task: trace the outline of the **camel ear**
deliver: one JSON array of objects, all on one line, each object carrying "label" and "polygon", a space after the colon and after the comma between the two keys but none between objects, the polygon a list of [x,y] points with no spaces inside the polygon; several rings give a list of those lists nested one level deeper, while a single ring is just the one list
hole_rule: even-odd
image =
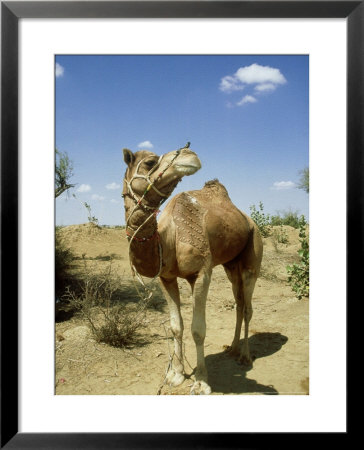
[{"label": "camel ear", "polygon": [[131,150],[124,148],[123,151],[124,157],[124,161],[129,167],[135,160],[135,156]]}]

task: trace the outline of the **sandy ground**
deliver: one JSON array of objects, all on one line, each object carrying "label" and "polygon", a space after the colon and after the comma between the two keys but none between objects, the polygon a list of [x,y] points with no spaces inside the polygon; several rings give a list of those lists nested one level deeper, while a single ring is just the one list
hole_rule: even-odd
[{"label": "sandy ground", "polygon": [[[230,284],[221,265],[214,269],[207,305],[207,333],[205,343],[205,355],[212,395],[263,394],[309,394],[309,299],[297,300],[287,282],[286,265],[298,260],[297,251],[299,247],[298,230],[284,226],[290,242],[275,246],[272,237],[265,238],[262,270],[253,295],[253,317],[250,323],[249,336],[250,350],[254,359],[253,368],[246,368],[224,352],[224,346],[231,344],[235,325],[235,305]],[[86,322],[76,315],[70,317],[62,308],[57,308],[55,335],[56,366],[55,371],[55,392],[59,395],[84,395],[177,394],[184,395],[189,394],[194,377],[187,378],[181,386],[173,388],[162,384],[173,346],[168,319],[168,307],[156,282],[155,292],[146,316],[145,327],[141,329],[136,343],[121,349],[96,342]],[[97,272],[111,263],[107,260],[112,256],[112,265],[121,277],[121,290],[123,301],[135,305],[138,300],[130,269],[124,230],[119,228],[96,228],[88,224],[65,227],[61,231],[64,241],[78,258],[74,262],[74,272],[80,270],[83,257]],[[185,329],[184,338],[186,360],[185,367],[186,374],[192,374],[196,363],[195,348],[190,331],[192,309],[189,284],[183,280],[179,280]]]}]

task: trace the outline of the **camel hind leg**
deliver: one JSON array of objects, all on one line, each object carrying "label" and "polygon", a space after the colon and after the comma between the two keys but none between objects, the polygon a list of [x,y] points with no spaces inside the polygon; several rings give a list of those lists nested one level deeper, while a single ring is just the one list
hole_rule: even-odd
[{"label": "camel hind leg", "polygon": [[[232,283],[232,287],[236,303],[236,322],[235,331],[232,343],[229,349],[229,353],[236,356],[240,355],[239,361],[244,364],[251,365],[252,361],[250,354],[248,341],[249,325],[253,313],[252,302],[251,302],[256,280],[256,276],[254,271],[247,269],[241,269],[238,261],[234,264],[230,264],[230,267],[226,265],[224,267],[229,279]],[[244,331],[244,338],[243,345],[241,349],[239,344],[243,319],[245,324]]]},{"label": "camel hind leg", "polygon": [[256,280],[256,277],[254,272],[248,269],[244,269],[242,272],[243,286],[243,315],[245,327],[244,328],[244,339],[242,347],[240,352],[240,356],[239,360],[242,364],[251,365],[252,361],[250,354],[248,337],[249,331],[249,323],[252,317],[253,311],[252,304],[251,302]]},{"label": "camel hind leg", "polygon": [[231,355],[238,356],[240,353],[240,347],[239,343],[242,325],[243,317],[243,308],[244,304],[243,289],[243,283],[239,267],[238,261],[233,261],[224,265],[225,271],[232,285],[232,288],[236,304],[236,321],[234,337],[231,346],[227,349]]},{"label": "camel hind leg", "polygon": [[[259,274],[262,256],[262,241],[258,230],[254,229],[252,236],[246,247],[241,254],[232,261],[224,265],[227,275],[232,284],[232,288],[236,304],[236,323],[234,337],[228,352],[234,355],[240,355],[239,360],[242,364],[251,365],[252,361],[250,354],[248,338],[249,330],[249,323],[252,317],[253,312],[252,303],[252,297],[256,281]],[[239,344],[243,319],[245,324],[243,345],[240,351]]]}]

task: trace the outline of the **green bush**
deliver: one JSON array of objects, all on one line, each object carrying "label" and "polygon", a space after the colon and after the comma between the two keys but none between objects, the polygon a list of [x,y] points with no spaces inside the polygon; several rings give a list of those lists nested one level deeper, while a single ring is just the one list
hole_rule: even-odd
[{"label": "green bush", "polygon": [[289,242],[288,235],[287,231],[283,228],[283,225],[280,225],[280,227],[273,230],[272,237],[271,237],[274,247],[277,252],[279,251],[278,246],[278,244],[288,244]]},{"label": "green bush", "polygon": [[300,218],[297,211],[292,211],[288,210],[290,211],[284,211],[270,217],[270,225],[275,226],[286,225],[291,226],[297,229],[299,228],[300,224]]},{"label": "green bush", "polygon": [[295,263],[291,265],[286,267],[288,274],[288,282],[295,293],[297,298],[301,299],[309,296],[309,239],[306,233],[306,222],[304,216],[301,216],[300,220],[299,235],[300,239],[301,247],[298,252],[300,259],[299,263]]},{"label": "green bush", "polygon": [[269,215],[264,213],[264,207],[262,202],[259,202],[259,209],[258,211],[255,205],[251,205],[250,208],[251,214],[250,214],[252,219],[256,224],[258,227],[260,232],[263,237],[267,237],[269,236],[271,232],[270,221],[270,217]]}]

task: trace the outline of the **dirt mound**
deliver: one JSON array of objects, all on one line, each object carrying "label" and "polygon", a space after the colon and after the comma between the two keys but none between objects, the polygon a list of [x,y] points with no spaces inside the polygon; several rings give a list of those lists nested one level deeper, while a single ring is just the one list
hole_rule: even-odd
[{"label": "dirt mound", "polygon": [[94,223],[89,222],[91,223],[87,223],[67,226],[59,228],[60,235],[66,238],[71,237],[83,235],[83,236],[98,235],[104,234],[105,229]]},{"label": "dirt mound", "polygon": [[87,259],[94,259],[107,260],[111,258],[116,259],[124,259],[127,253],[125,229],[120,227],[101,227],[92,223],[86,223],[84,224],[74,225],[63,227],[58,231],[59,235],[67,246],[72,250],[76,257],[84,257]]}]

